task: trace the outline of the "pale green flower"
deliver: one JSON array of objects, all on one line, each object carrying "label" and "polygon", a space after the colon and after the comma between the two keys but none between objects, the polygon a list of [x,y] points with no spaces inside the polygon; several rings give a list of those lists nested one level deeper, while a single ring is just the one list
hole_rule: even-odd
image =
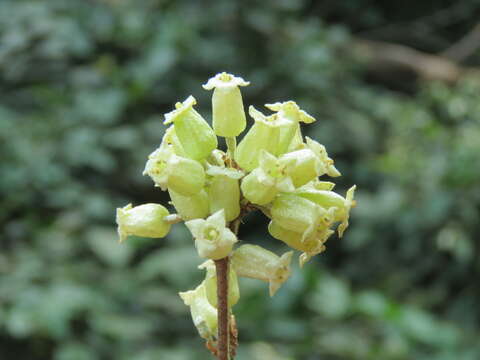
[{"label": "pale green flower", "polygon": [[[205,286],[206,294],[207,298],[212,305],[216,308],[217,306],[217,283],[216,268],[214,263],[212,260],[208,260],[197,267],[200,269],[206,269]],[[239,287],[238,282],[237,276],[232,266],[229,266],[228,285],[228,307],[230,308],[234,306],[238,301],[240,297]]]},{"label": "pale green flower", "polygon": [[183,103],[179,102],[175,104],[176,109],[169,113],[165,114],[165,120],[164,124],[169,124],[173,122],[176,135],[187,157],[196,160],[204,160],[217,146],[217,139],[214,132],[200,114],[192,108],[196,103],[194,96],[189,96]]},{"label": "pale green flower", "polygon": [[338,194],[332,191],[319,189],[319,183],[312,183],[300,188],[295,191],[295,194],[299,196],[314,202],[324,208],[328,209],[334,207],[338,210],[335,211],[335,221],[340,221],[341,223],[338,228],[339,237],[342,237],[349,224],[349,217],[351,208],[356,206],[356,202],[354,199],[354,193],[357,185],[352,186],[348,191],[345,198]]},{"label": "pale green flower", "polygon": [[186,196],[191,196],[197,194],[203,187],[205,183],[205,172],[203,166],[197,161],[180,156],[175,155],[172,145],[163,144],[150,155],[143,172],[144,175],[149,175],[155,183],[155,185],[161,188],[162,190],[171,189],[180,194]]},{"label": "pale green flower", "polygon": [[317,228],[322,217],[326,212],[324,208],[318,205],[314,202],[302,197],[292,194],[283,193],[277,196],[272,205],[270,211],[272,219],[284,228],[301,234],[303,239],[308,238]]},{"label": "pale green flower", "polygon": [[185,224],[192,234],[195,240],[195,245],[200,256],[201,257],[216,260],[223,258],[229,255],[233,246],[237,241],[235,234],[230,229],[226,227],[225,214],[224,210],[222,209],[205,219],[196,219],[185,222]]},{"label": "pale green flower", "polygon": [[206,296],[205,281],[203,282],[193,290],[178,293],[186,305],[190,307],[191,314],[193,322],[201,337],[209,341],[215,340],[217,336],[218,321],[217,318],[217,309],[211,305]]},{"label": "pale green flower", "polygon": [[282,103],[278,102],[273,104],[266,104],[265,106],[269,109],[277,112],[278,116],[289,120],[290,122],[289,126],[283,127],[280,136],[278,154],[286,153],[292,145],[295,146],[292,142],[298,139],[298,135],[300,134],[300,122],[306,123],[308,124],[317,121],[310,115],[303,110],[300,109],[296,102],[292,101],[287,101]]},{"label": "pale green flower", "polygon": [[168,189],[169,194],[172,202],[177,212],[184,221],[200,218],[204,218],[208,216],[210,212],[209,209],[209,203],[208,196],[205,190],[201,189],[198,193],[190,196],[185,196],[178,193],[171,189]]},{"label": "pale green flower", "polygon": [[170,215],[167,209],[161,205],[152,203],[149,203],[134,207],[133,208],[131,203],[122,208],[117,208],[116,216],[116,220],[118,227],[119,240],[122,241],[130,235],[152,238],[161,238],[166,236],[170,229],[170,224],[164,221],[165,216]]},{"label": "pale green flower", "polygon": [[269,290],[270,296],[274,295],[285,281],[290,277],[290,264],[293,253],[292,251],[285,253],[280,257],[272,252],[257,245],[242,245],[234,251],[232,258],[232,265],[235,271],[239,276],[257,279],[264,281],[269,282]]},{"label": "pale green flower", "polygon": [[282,128],[288,127],[292,122],[276,115],[266,116],[252,106],[249,106],[249,114],[255,121],[254,125],[253,125],[239,144],[235,152],[235,160],[244,170],[251,171],[258,166],[260,154],[263,149],[276,156],[279,152],[280,133]]},{"label": "pale green flower", "polygon": [[254,204],[263,205],[270,203],[274,199],[278,192],[292,192],[295,188],[290,175],[292,173],[291,169],[295,166],[295,159],[279,159],[262,149],[260,156],[259,167],[254,170],[242,180],[241,189],[245,198]]},{"label": "pale green flower", "polygon": [[207,171],[208,177],[207,194],[208,192],[210,212],[213,213],[224,209],[226,221],[231,221],[238,217],[240,213],[240,190],[239,179],[244,176],[243,172],[232,168],[227,168],[220,166],[208,166]]},{"label": "pale green flower", "polygon": [[239,86],[246,86],[250,84],[242,79],[242,78],[223,72],[209,79],[207,83],[202,86],[207,90],[214,90],[212,98],[213,128],[216,134],[223,137],[234,137],[239,135],[246,127],[246,120],[242,98]]}]

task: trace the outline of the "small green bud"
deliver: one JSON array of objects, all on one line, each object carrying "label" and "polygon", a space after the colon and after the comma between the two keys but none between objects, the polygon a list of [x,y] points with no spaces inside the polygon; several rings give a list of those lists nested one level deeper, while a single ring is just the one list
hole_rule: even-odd
[{"label": "small green bud", "polygon": [[225,137],[234,137],[239,135],[246,127],[246,121],[242,97],[239,86],[246,86],[250,84],[242,79],[242,78],[223,72],[209,79],[207,83],[202,86],[207,90],[214,90],[212,98],[213,128],[217,136]]},{"label": "small green bud", "polygon": [[[202,269],[206,270],[205,286],[207,299],[208,299],[211,305],[217,308],[217,283],[216,268],[214,263],[212,260],[208,260],[202,264],[197,268]],[[237,276],[235,272],[231,266],[229,267],[228,284],[228,307],[230,308],[234,306],[238,301],[240,297],[239,287],[238,282]]]},{"label": "small green bud", "polygon": [[206,219],[196,219],[185,222],[185,224],[192,234],[195,240],[195,245],[200,257],[217,260],[228,256],[232,249],[233,244],[237,242],[237,239],[235,235],[230,229],[226,228],[225,214],[223,209],[218,211]]},{"label": "small green bud", "polygon": [[319,160],[323,167],[320,175],[326,174],[331,177],[336,177],[341,176],[341,173],[336,169],[334,165],[334,161],[329,157],[326,150],[324,146],[316,141],[306,136],[306,147],[313,151]]},{"label": "small green bud", "polygon": [[150,176],[157,186],[164,190],[169,188],[182,195],[189,196],[196,194],[202,189],[205,183],[205,172],[202,165],[198,161],[175,155],[173,151],[173,146],[163,144],[149,156],[143,174]]},{"label": "small green bud", "polygon": [[303,239],[309,237],[316,229],[319,223],[319,219],[325,214],[326,210],[312,201],[294,194],[280,194],[274,201],[272,205],[271,212],[272,219],[284,228],[302,234]]},{"label": "small green bud", "polygon": [[312,201],[326,209],[332,208],[336,208],[335,215],[335,221],[340,221],[341,223],[338,228],[339,237],[342,237],[344,232],[347,228],[349,223],[349,216],[351,208],[355,207],[356,203],[354,199],[354,194],[356,187],[355,185],[348,190],[345,198],[338,194],[332,191],[319,189],[322,183],[312,183],[300,188],[295,191],[296,195]]},{"label": "small green bud", "polygon": [[176,109],[169,113],[165,114],[165,120],[164,124],[174,123],[175,132],[183,149],[188,157],[195,160],[204,160],[217,146],[217,139],[213,131],[208,124],[198,112],[193,109],[193,105],[197,103],[193,96],[189,96],[183,103],[179,102],[175,104]]},{"label": "small green bud", "polygon": [[270,203],[275,197],[278,192],[290,192],[295,189],[289,173],[293,173],[290,169],[295,165],[295,160],[286,159],[284,160],[278,159],[263,149],[260,154],[260,166],[254,170],[242,180],[241,189],[245,198],[254,204],[263,205]]},{"label": "small green bud", "polygon": [[237,275],[257,279],[264,281],[269,282],[269,290],[270,296],[273,296],[281,286],[290,276],[290,264],[293,253],[292,251],[285,253],[280,257],[272,252],[257,245],[242,245],[234,251],[232,258],[232,265]]},{"label": "small green bud", "polygon": [[203,189],[198,192],[198,193],[191,196],[185,196],[180,194],[176,192],[171,189],[168,189],[169,194],[172,202],[177,212],[184,221],[200,218],[206,218],[209,214],[209,202],[207,192]]},{"label": "small green bud", "polygon": [[119,240],[121,242],[130,235],[152,238],[161,238],[166,236],[170,229],[170,224],[169,224],[163,220],[169,213],[167,209],[161,205],[152,203],[147,203],[133,208],[131,203],[122,208],[117,208],[116,216],[116,220],[118,227]]},{"label": "small green bud", "polygon": [[296,135],[300,132],[300,128],[299,123],[302,122],[307,124],[312,123],[316,120],[310,115],[303,110],[300,109],[296,102],[292,101],[287,101],[282,103],[266,104],[265,106],[269,109],[277,112],[278,116],[282,117],[289,120],[290,122],[289,126],[283,127],[280,134],[278,154],[282,154],[288,151],[290,146]]},{"label": "small green bud", "polygon": [[279,152],[280,133],[281,129],[289,126],[291,122],[288,120],[275,114],[267,117],[252,106],[249,106],[249,115],[256,121],[247,133],[238,146],[235,152],[235,160],[243,169],[249,172],[258,166],[260,154],[263,149],[276,156]]},{"label": "small green bud", "polygon": [[217,335],[218,322],[217,317],[217,310],[209,302],[206,295],[205,284],[204,280],[196,289],[184,292],[180,292],[179,295],[186,305],[190,307],[192,319],[201,337],[210,341],[216,339]]},{"label": "small green bud", "polygon": [[207,191],[209,198],[210,210],[212,213],[224,209],[226,221],[231,221],[238,217],[240,213],[240,192],[239,179],[245,175],[241,171],[231,168],[227,168],[219,166],[208,166],[207,173],[209,176],[209,183],[207,187]]}]

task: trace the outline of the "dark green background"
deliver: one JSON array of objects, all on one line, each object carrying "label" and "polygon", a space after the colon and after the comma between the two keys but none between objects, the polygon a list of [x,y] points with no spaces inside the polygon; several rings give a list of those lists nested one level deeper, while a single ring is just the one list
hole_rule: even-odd
[{"label": "dark green background", "polygon": [[[337,190],[343,194],[352,183],[358,186],[358,207],[353,211],[351,226],[343,239],[331,238],[327,251],[310,262],[301,272],[296,265],[293,276],[272,300],[268,296],[266,283],[241,280],[241,302],[235,307],[240,333],[239,360],[336,359],[413,359],[470,360],[480,359],[479,217],[480,207],[480,79],[474,75],[462,76],[456,84],[427,80],[388,67],[380,69],[356,55],[355,48],[360,38],[406,45],[431,54],[440,54],[472,29],[479,17],[480,1],[311,1],[289,0],[240,1],[84,0],[0,0],[0,359],[102,360],[210,359],[177,292],[194,287],[203,275],[196,267],[200,262],[187,229],[177,224],[166,240],[132,238],[122,246],[116,243],[114,209],[128,203],[165,202],[169,199],[141,174],[147,155],[158,145],[164,130],[162,114],[172,109],[175,102],[194,94],[205,117],[210,118],[209,94],[200,87],[212,75],[225,69],[252,82],[243,91],[245,103],[255,105],[293,99],[319,120],[305,129],[306,134],[324,143],[344,176],[338,179]],[[267,234],[265,217],[254,215],[241,227],[240,238],[282,253],[286,248]],[[480,52],[474,51],[459,66],[480,66]]]}]

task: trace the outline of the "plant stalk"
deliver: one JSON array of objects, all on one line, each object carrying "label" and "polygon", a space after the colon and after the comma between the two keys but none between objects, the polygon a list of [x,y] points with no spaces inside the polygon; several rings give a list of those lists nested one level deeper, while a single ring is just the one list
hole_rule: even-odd
[{"label": "plant stalk", "polygon": [[215,260],[217,283],[217,304],[218,326],[218,340],[217,347],[218,351],[217,356],[219,360],[229,360],[229,323],[228,294],[228,277],[229,257],[224,258],[219,260]]}]

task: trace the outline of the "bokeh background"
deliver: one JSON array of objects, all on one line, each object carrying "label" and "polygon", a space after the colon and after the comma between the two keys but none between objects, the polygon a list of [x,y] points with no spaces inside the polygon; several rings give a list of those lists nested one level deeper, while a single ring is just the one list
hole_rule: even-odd
[{"label": "bokeh background", "polygon": [[[480,1],[266,0],[262,1],[74,0],[0,0],[0,359],[104,360],[210,359],[177,292],[195,287],[203,273],[195,268],[200,263],[184,225],[176,225],[166,240],[132,238],[121,246],[116,243],[114,209],[128,203],[167,202],[166,196],[141,175],[147,155],[159,144],[164,129],[162,118],[175,102],[194,94],[205,117],[210,118],[210,94],[200,87],[212,75],[225,69],[252,82],[243,91],[245,103],[261,107],[264,103],[293,99],[319,120],[303,131],[325,144],[343,174],[336,188],[342,193],[354,182],[358,187],[358,207],[353,211],[351,226],[343,239],[331,238],[327,251],[299,269],[273,299],[268,298],[266,283],[241,281],[241,302],[235,307],[240,333],[239,360],[346,359],[406,359],[471,360],[480,359],[480,268],[479,251],[480,219],[480,44]],[[286,248],[267,234],[265,217],[249,216],[239,237],[282,253]]]}]

